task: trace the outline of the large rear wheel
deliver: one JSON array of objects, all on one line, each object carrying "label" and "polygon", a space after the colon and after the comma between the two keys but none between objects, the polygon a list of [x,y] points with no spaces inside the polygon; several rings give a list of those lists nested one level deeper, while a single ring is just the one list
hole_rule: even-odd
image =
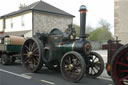
[{"label": "large rear wheel", "polygon": [[111,65],[111,76],[113,80],[115,85],[127,85],[128,83],[128,45],[126,45],[124,46],[119,49],[118,50],[114,55],[112,58]]},{"label": "large rear wheel", "polygon": [[22,63],[25,69],[26,69],[31,72],[36,72],[42,68],[43,64],[42,58],[43,48],[43,43],[37,38],[31,38],[27,40],[26,40],[22,48],[21,54],[22,58],[21,56]]},{"label": "large rear wheel", "polygon": [[77,82],[83,78],[85,70],[85,62],[83,58],[79,53],[72,51],[67,53],[66,53],[62,58],[60,66],[62,75],[64,78],[64,79],[68,80],[72,82]]}]

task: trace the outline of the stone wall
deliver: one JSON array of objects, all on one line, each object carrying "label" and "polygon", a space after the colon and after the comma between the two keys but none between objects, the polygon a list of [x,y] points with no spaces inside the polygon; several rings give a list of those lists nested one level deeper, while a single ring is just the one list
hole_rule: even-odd
[{"label": "stone wall", "polygon": [[65,29],[69,26],[67,25],[73,23],[73,17],[68,16],[60,15],[55,14],[47,13],[34,12],[34,34],[37,32],[43,32],[47,33],[51,31],[53,28],[57,28],[61,30],[61,31],[65,31]]},{"label": "stone wall", "polygon": [[114,10],[115,8],[114,13],[114,19],[115,23],[114,21],[115,34],[114,32],[115,38],[116,36],[122,41],[120,42],[124,44],[128,43],[128,37],[127,39],[128,33],[128,9],[127,11],[128,5],[128,0],[115,0],[115,6]]}]

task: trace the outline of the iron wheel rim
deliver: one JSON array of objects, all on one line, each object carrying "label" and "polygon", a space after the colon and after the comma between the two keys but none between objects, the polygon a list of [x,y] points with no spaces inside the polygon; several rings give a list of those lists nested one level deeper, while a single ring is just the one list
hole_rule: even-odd
[{"label": "iron wheel rim", "polygon": [[22,54],[21,52],[22,59],[21,57],[23,65],[25,68],[26,69],[31,72],[36,72],[40,66],[40,65],[42,61],[40,60],[42,60],[42,56],[41,51],[42,53],[40,46],[38,45],[40,45],[37,39],[33,38],[29,39],[28,39],[24,44],[22,48]]},{"label": "iron wheel rim", "polygon": [[[81,55],[74,55],[78,53],[74,52],[70,52],[72,53],[68,52],[63,58],[61,64],[61,70],[62,74],[65,79],[70,81],[73,82],[77,82],[82,79],[82,78],[84,75],[85,68],[84,65],[85,67],[84,59],[81,57],[77,57]],[[74,62],[77,61],[77,63]]]},{"label": "iron wheel rim", "polygon": [[89,56],[92,58],[89,58],[89,66],[87,66],[86,73],[87,76],[90,77],[95,78],[101,75],[104,69],[104,62],[102,58],[99,54],[95,52],[91,52]]},{"label": "iron wheel rim", "polygon": [[114,82],[118,85],[126,85],[126,82],[128,85],[128,52],[127,54],[128,49],[123,49],[118,55],[114,57],[114,60],[112,66],[112,77],[114,80]]}]

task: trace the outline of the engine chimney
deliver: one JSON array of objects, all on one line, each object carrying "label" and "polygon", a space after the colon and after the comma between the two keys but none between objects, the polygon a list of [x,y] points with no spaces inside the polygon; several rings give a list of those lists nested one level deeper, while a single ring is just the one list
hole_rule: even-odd
[{"label": "engine chimney", "polygon": [[80,39],[81,41],[85,40],[87,36],[86,36],[85,32],[86,34],[86,15],[87,9],[85,5],[81,5],[80,8],[79,12],[80,10]]}]

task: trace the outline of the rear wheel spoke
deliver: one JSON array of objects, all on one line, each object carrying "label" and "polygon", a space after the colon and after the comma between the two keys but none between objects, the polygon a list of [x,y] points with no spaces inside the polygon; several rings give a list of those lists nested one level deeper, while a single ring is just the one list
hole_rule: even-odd
[{"label": "rear wheel spoke", "polygon": [[29,48],[30,50],[28,51],[32,51],[32,41],[29,41]]},{"label": "rear wheel spoke", "polygon": [[39,61],[33,58],[34,61],[37,65],[39,62]]},{"label": "rear wheel spoke", "polygon": [[128,75],[126,76],[122,78],[121,77],[119,81],[121,82],[125,80],[126,79],[128,79]]},{"label": "rear wheel spoke", "polygon": [[38,58],[39,54],[33,54],[33,56],[37,56]]},{"label": "rear wheel spoke", "polygon": [[26,51],[29,52],[31,50],[28,48],[29,47],[25,45]]},{"label": "rear wheel spoke", "polygon": [[40,61],[38,57],[33,57],[39,62]]},{"label": "rear wheel spoke", "polygon": [[33,43],[32,46],[31,51],[35,50],[34,49],[35,43]]},{"label": "rear wheel spoke", "polygon": [[128,70],[120,70],[121,73],[128,72]]},{"label": "rear wheel spoke", "polygon": [[26,53],[24,53],[23,56],[28,56],[28,54]]},{"label": "rear wheel spoke", "polygon": [[36,48],[33,50],[33,54],[34,53],[38,52],[38,48]]},{"label": "rear wheel spoke", "polygon": [[30,60],[31,59],[27,58],[24,63],[27,64]]},{"label": "rear wheel spoke", "polygon": [[27,57],[26,56],[25,61],[29,59],[29,57]]},{"label": "rear wheel spoke", "polygon": [[122,63],[123,62],[119,62],[116,64],[126,67],[128,67],[128,64]]}]

